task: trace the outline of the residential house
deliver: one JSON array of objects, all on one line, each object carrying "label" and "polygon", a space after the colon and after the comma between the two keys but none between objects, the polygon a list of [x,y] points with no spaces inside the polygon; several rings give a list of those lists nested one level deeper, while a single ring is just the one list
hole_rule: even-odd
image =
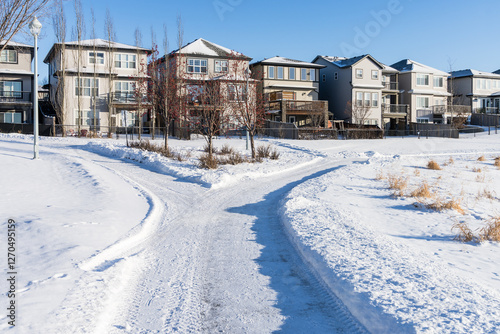
[{"label": "residential house", "polygon": [[260,94],[263,94],[266,105],[266,115],[269,120],[276,121],[294,123],[298,126],[327,126],[328,122],[328,101],[318,101],[319,87],[319,70],[325,67],[325,66],[277,56],[251,64],[252,77],[258,81],[258,90]]},{"label": "residential house", "polygon": [[[150,50],[143,48],[100,39],[91,39],[78,42],[66,42],[63,49],[60,43],[54,44],[43,61],[49,66],[49,76],[50,98],[53,104],[60,95],[63,112],[65,130],[69,131],[95,129],[104,132],[112,131],[112,127],[119,126],[137,126],[146,122],[148,105],[143,96],[147,84],[146,63]],[[58,91],[58,84],[65,89],[60,94]]]},{"label": "residential house", "polygon": [[399,71],[387,65],[383,64],[382,75],[382,102],[381,106],[382,110],[382,117],[385,130],[391,131],[398,130],[406,130],[409,122],[409,105],[405,104],[401,104],[399,85]]},{"label": "residential house", "polygon": [[454,100],[454,104],[463,105],[467,105],[474,112],[499,113],[500,105],[500,74],[486,72],[470,69],[464,70],[452,71],[448,81],[449,85],[449,91],[453,94]]},{"label": "residential house", "polygon": [[[383,91],[385,87],[382,82],[383,78],[384,65],[379,62],[370,55],[363,55],[351,58],[323,56],[317,56],[313,61],[313,63],[325,66],[320,71],[320,91],[319,98],[323,100],[327,100],[336,120],[343,120],[349,123],[381,126],[382,120],[381,99],[383,95]],[[386,75],[390,74],[386,70]]]},{"label": "residential house", "polygon": [[[163,57],[158,60],[159,72],[166,72],[166,64],[168,64],[168,71],[171,79],[171,84],[175,85],[176,95],[180,101],[170,101],[169,106],[177,110],[172,111],[178,114],[174,123],[174,133],[178,136],[183,137],[189,133],[202,131],[208,127],[214,127],[216,134],[242,128],[241,118],[237,116],[235,106],[240,104],[243,100],[255,101],[255,81],[249,77],[249,62],[251,58],[240,53],[201,38],[200,37]],[[206,124],[209,117],[212,124]]]},{"label": "residential house", "polygon": [[[31,66],[34,54],[34,47],[29,45],[13,42],[11,40],[0,54],[0,123],[32,123],[32,112],[33,106],[32,92],[34,74],[32,71]],[[0,45],[5,45],[5,42],[0,42]]]},{"label": "residential house", "polygon": [[399,71],[399,89],[401,92],[401,98],[400,103],[409,104],[409,122],[430,123],[446,123],[450,117],[448,107],[448,97],[452,95],[448,93],[447,82],[448,73],[430,67],[409,59],[404,59],[390,66]]}]

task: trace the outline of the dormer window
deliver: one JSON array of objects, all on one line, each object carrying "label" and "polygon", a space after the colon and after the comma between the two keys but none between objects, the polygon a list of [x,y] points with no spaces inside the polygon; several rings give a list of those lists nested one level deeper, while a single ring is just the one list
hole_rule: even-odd
[{"label": "dormer window", "polygon": [[215,63],[215,72],[218,73],[223,73],[228,72],[228,61],[226,60],[216,60]]},{"label": "dormer window", "polygon": [[207,72],[207,63],[208,63],[207,59],[188,59],[188,73],[197,73],[206,74]]},{"label": "dormer window", "polygon": [[15,50],[4,49],[0,54],[0,62],[3,63],[17,63],[17,51]]}]

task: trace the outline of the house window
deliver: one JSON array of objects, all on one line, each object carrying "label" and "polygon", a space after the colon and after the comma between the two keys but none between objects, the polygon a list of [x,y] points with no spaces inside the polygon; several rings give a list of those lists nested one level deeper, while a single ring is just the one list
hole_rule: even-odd
[{"label": "house window", "polygon": [[89,52],[89,63],[92,64],[104,64],[104,54],[103,52],[99,52],[93,53],[95,52]]},{"label": "house window", "polygon": [[[90,110],[81,110],[81,114],[79,118],[78,115],[78,109],[75,109],[74,113],[75,117],[75,121],[74,124],[78,124],[78,120],[80,120],[80,125],[85,125],[89,126],[94,125],[94,112]],[[96,125],[100,125],[99,111],[96,111]]]},{"label": "house window", "polygon": [[429,76],[430,75],[417,73],[417,85],[422,86],[428,86],[429,84]]},{"label": "house window", "polygon": [[417,118],[417,123],[429,123],[429,119],[427,118]]},{"label": "house window", "polygon": [[207,63],[208,63],[207,59],[188,59],[188,73],[200,73],[204,74],[207,73]]},{"label": "house window", "polygon": [[219,73],[224,72],[222,73],[228,72],[228,61],[226,60],[216,60],[215,63],[215,72]]},{"label": "house window", "polygon": [[22,82],[20,81],[0,81],[0,97],[4,97],[13,98],[19,99],[23,97],[22,88]]},{"label": "house window", "polygon": [[443,87],[443,77],[434,77],[434,87]]},{"label": "house window", "polygon": [[371,72],[371,76],[373,80],[378,80],[379,76],[379,71],[377,70],[372,70]]},{"label": "house window", "polygon": [[366,93],[365,91],[364,96],[364,106],[366,107],[370,107],[371,103],[371,93]]},{"label": "house window", "polygon": [[310,81],[315,81],[316,79],[316,70],[314,69],[310,69]]},{"label": "house window", "polygon": [[22,113],[20,112],[0,112],[0,123],[22,123]]},{"label": "house window", "polygon": [[356,95],[356,106],[358,107],[362,107],[363,105],[363,93],[361,92],[357,92]]},{"label": "house window", "polygon": [[378,96],[379,98],[378,94],[379,93],[372,93],[372,107],[378,107]]},{"label": "house window", "polygon": [[335,72],[334,75],[334,80],[338,80],[338,72]]},{"label": "house window", "polygon": [[425,109],[429,108],[429,98],[427,97],[416,97],[416,102],[417,108],[420,108]]},{"label": "house window", "polygon": [[269,66],[268,69],[268,78],[270,79],[274,79],[274,66]]},{"label": "house window", "polygon": [[290,80],[294,80],[296,79],[295,76],[295,68],[291,67],[290,69],[289,67],[289,78]]},{"label": "house window", "polygon": [[356,78],[361,79],[363,78],[363,69],[356,69],[355,74],[356,72]]},{"label": "house window", "polygon": [[246,87],[241,85],[230,85],[228,86],[229,100],[232,101],[245,101],[247,96],[246,91]]},{"label": "house window", "polygon": [[277,67],[277,79],[283,79],[284,77],[284,68],[282,67]]},{"label": "house window", "polygon": [[134,98],[134,93],[135,83],[131,82],[123,81],[116,81],[115,84],[115,99],[119,100],[120,101],[126,101]]},{"label": "house window", "polygon": [[116,54],[115,57],[115,67],[118,68],[126,68],[135,69],[136,67],[136,55],[122,54]]},{"label": "house window", "polygon": [[87,78],[80,78],[80,80],[77,79],[79,78],[75,78],[75,95],[80,96],[98,96],[99,94],[99,79]]},{"label": "house window", "polygon": [[307,69],[303,68],[302,70],[301,68],[301,80],[303,81],[307,81]]},{"label": "house window", "polygon": [[0,62],[3,63],[17,63],[17,52],[16,50],[12,50],[4,49],[0,54]]}]

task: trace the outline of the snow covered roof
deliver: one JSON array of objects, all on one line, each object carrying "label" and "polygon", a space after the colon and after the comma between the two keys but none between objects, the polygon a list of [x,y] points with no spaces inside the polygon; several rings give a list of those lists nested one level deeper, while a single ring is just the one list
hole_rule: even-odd
[{"label": "snow covered roof", "polygon": [[431,95],[442,96],[451,96],[451,94],[445,91],[434,90],[430,89],[411,89],[413,90],[409,90],[408,93],[413,94]]},{"label": "snow covered roof", "polygon": [[396,69],[390,66],[383,64],[382,63],[383,67],[383,72],[386,73],[399,73],[399,70]]},{"label": "snow covered roof", "polygon": [[418,73],[422,73],[438,75],[448,76],[448,73],[431,67],[417,62],[409,59],[404,59],[390,66],[398,70],[402,73],[407,73],[411,72]]},{"label": "snow covered roof", "polygon": [[318,56],[312,61],[315,62],[319,59],[323,59],[335,65],[340,68],[346,68],[351,67],[358,63],[359,62],[364,59],[367,58],[371,59],[372,61],[383,69],[384,65],[379,62],[369,54],[365,54],[367,55],[362,55],[350,58],[340,57],[322,56]]},{"label": "snow covered roof", "polygon": [[33,76],[34,74],[33,72],[24,70],[17,69],[13,69],[4,68],[0,69],[0,74],[5,74],[22,75],[29,75]]},{"label": "snow covered roof", "polygon": [[[6,44],[9,46],[18,47],[23,47],[30,48],[34,49],[34,46],[29,45],[12,41],[10,41]],[[6,43],[6,41],[5,40],[1,40],[0,43],[0,45],[5,45]]]},{"label": "snow covered roof", "polygon": [[189,43],[177,50],[172,51],[172,54],[176,54],[180,53],[190,55],[210,56],[215,57],[222,57],[226,58],[231,57],[242,57],[250,60],[251,58],[246,56],[241,53],[235,51],[208,41],[202,38],[199,38]]},{"label": "snow covered roof", "polygon": [[[98,38],[98,39],[81,40],[79,44],[77,41],[66,42],[63,44],[73,46],[81,45],[85,47],[94,47],[94,42],[96,47],[100,49],[109,47],[109,42],[110,41]],[[131,50],[135,51],[139,50],[145,52],[150,52],[151,50],[144,48],[111,41],[111,47],[116,50]],[[54,51],[54,47],[62,43],[55,43],[51,48],[44,60],[44,63],[48,63],[51,55]]]},{"label": "snow covered roof", "polygon": [[319,68],[323,68],[326,66],[308,62],[277,56],[274,57],[265,59],[261,61],[254,63],[253,65],[259,64],[274,65],[282,65],[295,66],[302,67]]},{"label": "snow covered roof", "polygon": [[454,78],[468,77],[471,76],[477,77],[494,78],[500,78],[500,74],[480,71],[471,69],[464,69],[466,70],[452,71],[451,73],[451,77]]}]

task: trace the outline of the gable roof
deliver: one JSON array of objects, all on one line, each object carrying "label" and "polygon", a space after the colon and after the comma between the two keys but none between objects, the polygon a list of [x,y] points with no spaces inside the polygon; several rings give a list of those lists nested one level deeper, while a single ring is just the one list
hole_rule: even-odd
[{"label": "gable roof", "polygon": [[499,79],[500,77],[500,73],[492,73],[480,71],[472,69],[467,69],[463,70],[453,71],[450,73],[452,78],[471,77],[495,78]]},{"label": "gable roof", "polygon": [[172,51],[171,54],[177,54],[194,55],[216,57],[221,57],[225,58],[232,57],[239,57],[244,58],[250,60],[251,58],[246,56],[241,53],[235,51],[208,41],[202,38],[199,38],[189,43],[179,49]]},{"label": "gable roof", "polygon": [[364,55],[362,55],[354,57],[349,58],[343,57],[319,56],[319,55],[312,61],[315,62],[319,59],[322,59],[340,68],[346,68],[354,66],[362,60],[366,58],[370,59],[371,60],[378,66],[382,69],[384,68],[384,65],[368,54]]},{"label": "gable roof", "polygon": [[298,60],[277,56],[274,57],[265,59],[261,61],[251,64],[254,65],[260,64],[271,65],[281,65],[296,66],[300,67],[319,68],[323,68],[326,66],[322,65],[316,64]]},{"label": "gable roof", "polygon": [[[111,48],[115,50],[127,50],[136,51],[138,50],[149,53],[152,51],[145,48],[119,43],[98,38],[99,39],[92,39],[79,41],[81,42],[75,41],[65,42],[64,45],[75,46],[81,45],[84,47],[94,47],[94,42],[96,47],[97,48],[101,49],[104,48],[108,48],[111,44]],[[61,43],[54,43],[53,45],[47,54],[43,62],[48,63],[51,56],[55,49],[55,45],[61,45]]]},{"label": "gable roof", "polygon": [[448,73],[431,67],[417,62],[409,59],[404,59],[390,66],[398,70],[402,73],[411,73],[409,72],[418,73],[435,74],[439,75],[448,76]]},{"label": "gable roof", "polygon": [[1,40],[0,43],[0,45],[4,45],[7,44],[7,46],[17,47],[21,47],[34,49],[34,46],[25,44],[12,41],[12,40],[6,43],[6,40]]}]

